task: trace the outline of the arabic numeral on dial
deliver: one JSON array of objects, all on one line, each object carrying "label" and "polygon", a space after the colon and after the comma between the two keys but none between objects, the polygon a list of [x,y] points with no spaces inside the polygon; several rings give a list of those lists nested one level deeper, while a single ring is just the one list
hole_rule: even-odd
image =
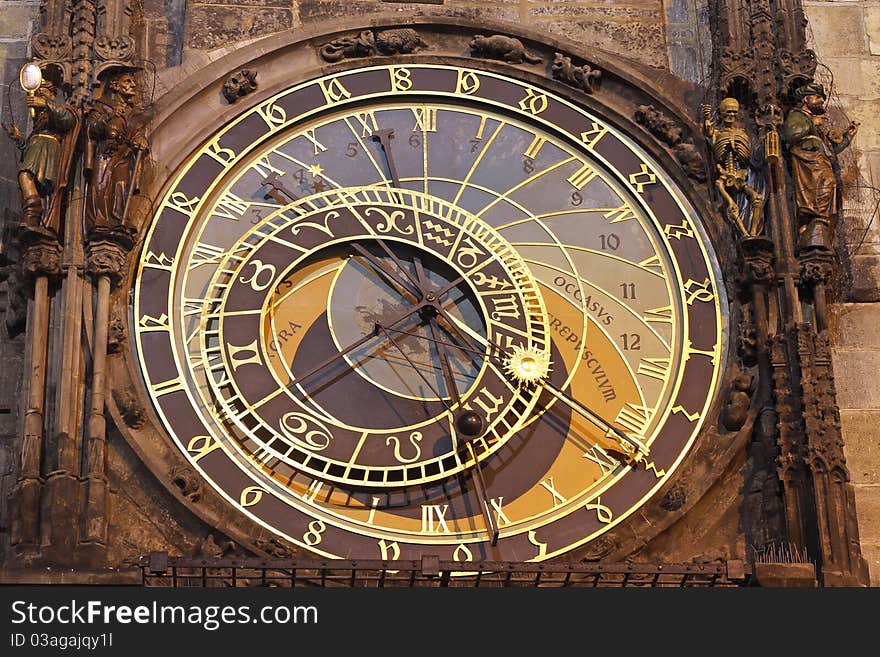
[{"label": "arabic numeral on dial", "polygon": [[580,192],[576,191],[570,195],[571,205],[576,206],[581,206],[584,200]]},{"label": "arabic numeral on dial", "polygon": [[523,160],[523,173],[529,174],[533,172],[535,168],[534,164],[534,160],[526,156]]},{"label": "arabic numeral on dial", "polygon": [[320,451],[329,446],[332,436],[328,430],[314,419],[301,413],[290,412],[281,417],[280,424],[281,430],[285,437],[299,446],[312,451]]},{"label": "arabic numeral on dial", "polygon": [[629,351],[640,350],[640,342],[641,338],[639,334],[634,333],[628,334],[625,333],[620,335],[623,350]]},{"label": "arabic numeral on dial", "polygon": [[408,140],[409,145],[416,148],[421,146],[421,139],[419,134],[411,134]]},{"label": "arabic numeral on dial", "polygon": [[609,234],[599,234],[600,248],[603,250],[617,251],[620,245],[620,237],[616,234],[613,233]]},{"label": "arabic numeral on dial", "polygon": [[348,142],[346,150],[346,157],[353,158],[357,156],[358,144],[355,142]]},{"label": "arabic numeral on dial", "polygon": [[621,283],[620,287],[622,291],[622,299],[631,299],[633,300],[637,298],[636,293],[636,287],[635,283]]}]

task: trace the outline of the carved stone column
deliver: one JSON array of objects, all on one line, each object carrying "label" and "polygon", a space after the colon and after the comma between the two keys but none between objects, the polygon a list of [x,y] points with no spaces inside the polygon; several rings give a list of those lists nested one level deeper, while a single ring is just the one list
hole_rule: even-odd
[{"label": "carved stone column", "polygon": [[777,473],[782,485],[789,542],[800,551],[814,552],[811,539],[812,492],[807,475],[802,420],[802,412],[799,381],[793,377],[791,364],[798,356],[791,353],[791,341],[794,337],[788,332],[779,332],[771,340],[771,359],[777,420],[777,442],[779,450]]},{"label": "carved stone column", "polygon": [[763,237],[748,237],[740,240],[740,247],[743,260],[743,285],[751,291],[753,310],[752,314],[755,327],[758,350],[759,384],[763,393],[769,392],[772,372],[770,365],[769,344],[768,291],[775,278],[773,266],[773,242]]},{"label": "carved stone column", "polygon": [[814,493],[815,513],[819,546],[819,573],[823,586],[868,586],[869,580],[867,564],[861,555],[859,534],[853,489],[844,454],[839,413],[837,408],[831,354],[827,331],[816,334],[809,325],[804,325],[801,331],[799,345],[804,403],[803,413],[807,439],[806,459]]},{"label": "carved stone column", "polygon": [[125,267],[127,256],[134,243],[125,231],[115,231],[89,241],[87,249],[87,272],[95,285],[97,293],[94,324],[91,393],[86,440],[85,493],[80,542],[99,549],[107,544],[107,509],[108,487],[106,472],[106,422],[105,415],[106,383],[106,365],[109,317],[109,306],[111,286],[119,285]]},{"label": "carved stone column", "polygon": [[65,78],[69,78],[69,67],[68,62],[71,52],[71,42],[68,32],[67,16],[68,8],[68,0],[43,0],[40,9],[42,26],[41,31],[33,35],[31,42],[34,59],[44,63],[53,63],[59,65],[64,72]]},{"label": "carved stone column", "polygon": [[71,56],[73,61],[72,82],[73,91],[71,100],[77,105],[81,105],[90,95],[92,83],[92,51],[94,44],[96,25],[96,6],[94,0],[72,0],[73,8],[73,18],[72,23],[73,45]]},{"label": "carved stone column", "polygon": [[19,477],[13,491],[12,510],[11,542],[21,556],[34,556],[40,545],[40,507],[42,488],[41,465],[44,431],[44,415],[47,351],[49,327],[49,281],[60,274],[61,248],[57,241],[37,234],[22,244],[24,270],[34,280],[34,297],[27,338],[31,347],[30,358],[26,371],[28,393]]},{"label": "carved stone column", "polygon": [[826,286],[833,270],[834,256],[830,248],[814,247],[799,253],[798,257],[801,267],[800,277],[803,288],[812,292],[816,326],[816,331],[821,333],[828,328],[828,318],[826,296]]}]

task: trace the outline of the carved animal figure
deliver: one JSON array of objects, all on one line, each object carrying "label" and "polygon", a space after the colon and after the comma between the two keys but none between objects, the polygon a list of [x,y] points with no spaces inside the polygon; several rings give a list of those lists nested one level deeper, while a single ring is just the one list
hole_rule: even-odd
[{"label": "carved animal figure", "polygon": [[411,28],[401,28],[397,29],[385,30],[376,34],[375,42],[376,50],[383,55],[405,54],[414,52],[421,48],[425,48],[428,44],[423,41],[415,30]]},{"label": "carved animal figure", "polygon": [[499,35],[486,36],[476,35],[470,43],[471,52],[476,56],[491,59],[497,59],[513,64],[529,63],[534,64],[542,63],[542,59],[527,52],[521,41],[515,38]]},{"label": "carved animal figure", "polygon": [[363,30],[356,36],[343,37],[323,45],[320,49],[320,54],[323,59],[328,62],[335,62],[340,61],[345,58],[353,58],[366,57],[372,55],[375,50],[375,38],[372,31],[368,30]]},{"label": "carved animal figure", "polygon": [[578,67],[573,64],[570,57],[566,56],[561,53],[556,53],[551,69],[553,78],[579,88],[588,93],[592,93],[596,84],[598,84],[601,77],[601,71],[595,69],[591,69],[589,65],[585,65]]}]

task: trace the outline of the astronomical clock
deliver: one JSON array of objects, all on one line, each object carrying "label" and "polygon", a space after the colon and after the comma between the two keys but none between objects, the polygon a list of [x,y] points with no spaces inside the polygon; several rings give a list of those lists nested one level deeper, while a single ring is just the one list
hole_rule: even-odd
[{"label": "astronomical clock", "polygon": [[[167,176],[155,182],[156,200],[129,271],[130,386],[145,408],[146,424],[126,431],[154,470],[176,493],[175,476],[202,490],[192,509],[245,546],[274,541],[303,557],[394,560],[436,555],[442,560],[523,562],[576,558],[602,545],[624,546],[634,533],[651,538],[650,508],[683,477],[692,482],[699,454],[715,448],[722,385],[732,351],[719,222],[705,205],[706,187],[636,115],[647,106],[688,129],[689,121],[644,78],[600,57],[585,61],[553,44],[430,26],[388,26],[280,44],[268,62],[224,59],[212,65],[213,80],[203,92],[158,108],[153,148],[166,154]],[[224,100],[219,86],[243,67],[251,72],[249,93]]]}]

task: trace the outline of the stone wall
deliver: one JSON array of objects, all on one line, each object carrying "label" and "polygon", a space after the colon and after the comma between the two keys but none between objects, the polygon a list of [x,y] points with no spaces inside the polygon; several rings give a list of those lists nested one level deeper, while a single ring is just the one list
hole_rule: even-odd
[{"label": "stone wall", "polygon": [[[570,39],[588,49],[594,46],[635,59],[649,66],[668,68],[669,62],[664,4],[662,0],[627,0],[623,2],[604,2],[592,0],[446,0],[439,3],[394,2],[378,0],[353,0],[343,3],[333,0],[221,0],[217,2],[193,0],[184,4],[181,0],[143,0],[144,28],[143,37],[148,58],[159,67],[169,66],[196,53],[290,29],[359,15],[367,19],[371,14],[395,12],[403,16],[441,11],[446,15],[478,20],[482,17],[545,30],[551,35]],[[688,10],[699,0],[676,0],[677,24],[689,24],[697,13]],[[690,32],[686,29],[675,39],[678,45],[687,49]],[[182,45],[182,55],[177,50]]]},{"label": "stone wall", "polygon": [[832,104],[840,121],[855,120],[861,123],[860,130],[851,147],[842,158],[843,175],[848,185],[844,200],[844,222],[838,236],[841,241],[844,268],[832,332],[834,344],[834,366],[846,456],[856,495],[862,552],[869,564],[872,586],[880,586],[880,406],[880,246],[880,116],[877,111],[880,100],[880,2],[869,0],[851,2],[813,1],[804,2],[809,24],[808,33],[821,64],[817,75],[833,85]]}]

